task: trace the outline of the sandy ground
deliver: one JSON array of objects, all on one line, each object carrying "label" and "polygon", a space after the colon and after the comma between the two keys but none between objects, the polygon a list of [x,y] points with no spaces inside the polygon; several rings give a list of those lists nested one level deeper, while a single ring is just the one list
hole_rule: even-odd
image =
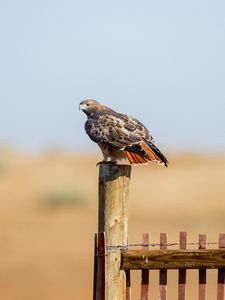
[{"label": "sandy ground", "polygon": [[[32,156],[26,156],[6,151],[0,151],[0,291],[1,299],[8,300],[57,300],[92,299],[93,255],[93,236],[97,229],[97,199],[98,169],[95,164],[101,159],[95,156],[81,156],[56,152],[49,153]],[[179,231],[188,231],[188,242],[197,242],[199,233],[207,233],[207,242],[217,242],[219,232],[225,232],[225,156],[219,155],[169,155],[170,163],[169,169],[154,164],[133,168],[130,191],[129,208],[129,239],[131,243],[140,241],[142,232],[149,232],[151,241],[157,243],[159,239],[160,232],[167,232],[169,241],[178,242]],[[187,299],[198,299],[196,290],[197,286],[197,271],[188,271]],[[208,271],[208,300],[216,299],[216,271]],[[170,271],[169,277],[168,299],[176,299],[177,271]],[[132,273],[133,299],[138,299],[140,288],[140,275],[138,271]],[[158,273],[155,271],[150,274],[152,299],[158,299]]]}]

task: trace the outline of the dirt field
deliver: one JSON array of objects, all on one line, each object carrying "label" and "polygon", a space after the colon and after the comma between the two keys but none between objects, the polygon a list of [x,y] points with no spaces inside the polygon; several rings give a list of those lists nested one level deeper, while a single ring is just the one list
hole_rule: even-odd
[{"label": "dirt field", "polygon": [[[7,151],[0,151],[0,158],[0,291],[1,299],[8,300],[57,300],[92,299],[93,237],[97,227],[97,197],[98,169],[95,165],[101,157],[80,156],[55,152],[33,156],[26,156]],[[218,232],[225,232],[225,156],[213,155],[185,155],[168,155],[170,162],[169,168],[164,168],[153,164],[146,166],[132,168],[129,210],[130,211],[129,228],[130,242],[140,242],[141,232],[150,232],[152,242],[159,242],[159,232],[168,232],[170,242],[178,242],[179,231],[188,231],[188,242],[196,242],[198,238],[198,233],[207,233],[208,242],[218,241]],[[197,283],[197,272],[191,270],[188,275],[188,300],[197,299],[196,287]],[[216,279],[215,272],[209,271],[209,277],[208,300],[216,299],[215,292],[215,285]],[[157,272],[153,272],[152,283],[155,288],[151,288],[153,299],[158,299],[157,282],[158,284]],[[138,299],[139,289],[136,282],[139,274],[134,274],[133,293],[134,299]],[[175,271],[169,273],[169,282],[173,286],[177,280]],[[176,291],[173,287],[169,289],[169,299],[176,299]]]}]

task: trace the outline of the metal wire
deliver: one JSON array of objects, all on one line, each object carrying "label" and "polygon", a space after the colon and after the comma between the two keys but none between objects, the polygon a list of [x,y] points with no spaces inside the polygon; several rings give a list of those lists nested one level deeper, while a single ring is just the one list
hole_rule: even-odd
[{"label": "metal wire", "polygon": [[[181,244],[176,242],[174,243],[148,243],[150,244],[142,243],[135,243],[124,245],[111,245],[106,247],[106,249],[109,251],[114,250],[129,250],[129,248],[138,247],[159,247],[163,245],[164,246],[170,247],[174,246],[178,246]],[[197,242],[192,242],[188,243],[182,243],[182,245],[189,246],[198,246],[199,248],[199,243]],[[219,243],[217,242],[207,242],[206,245],[219,245]]]}]

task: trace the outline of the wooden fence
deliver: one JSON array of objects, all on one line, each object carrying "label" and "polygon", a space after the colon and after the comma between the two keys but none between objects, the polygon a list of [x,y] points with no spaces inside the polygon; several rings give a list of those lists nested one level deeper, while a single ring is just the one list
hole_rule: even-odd
[{"label": "wooden fence", "polygon": [[[225,234],[220,234],[219,241],[214,243],[214,249],[207,249],[207,246],[213,243],[206,242],[206,236],[201,234],[197,243],[187,243],[187,236],[186,232],[180,232],[179,243],[168,243],[166,233],[160,234],[160,240],[158,244],[150,244],[148,233],[143,235],[141,244],[128,244],[128,204],[129,186],[131,171],[131,166],[123,165],[117,165],[104,163],[99,166],[99,202],[98,225],[98,234],[95,235],[93,300],[131,300],[131,270],[141,270],[141,292],[140,299],[143,300],[151,299],[151,290],[154,287],[150,285],[149,274],[150,270],[159,270],[159,300],[167,300],[167,274],[170,269],[178,269],[178,300],[185,300],[187,269],[199,269],[199,300],[206,300],[206,277],[207,269],[218,269],[217,292],[217,300],[224,300],[225,266]],[[195,249],[188,249],[190,245],[195,246]]]},{"label": "wooden fence", "polygon": [[[218,269],[217,290],[217,300],[224,300],[225,274],[225,234],[219,234],[219,242],[211,243],[206,243],[206,234],[199,234],[199,240],[195,243],[187,243],[187,235],[185,231],[180,233],[179,243],[168,243],[166,233],[160,233],[160,242],[157,244],[151,244],[149,240],[149,233],[142,234],[142,242],[139,244],[131,244],[126,247],[119,245],[115,245],[107,247],[105,243],[105,233],[100,233],[95,235],[95,259],[94,282],[94,300],[105,300],[105,283],[107,271],[105,261],[106,256],[112,251],[120,249],[121,257],[121,262],[120,269],[125,271],[126,277],[126,300],[131,300],[131,270],[141,270],[141,277],[140,300],[151,300],[151,290],[155,288],[150,283],[149,276],[150,270],[159,270],[159,300],[167,300],[167,276],[168,270],[174,269],[178,270],[178,300],[185,300],[186,282],[186,275],[187,269],[198,269],[198,299],[202,300],[206,299],[207,269]],[[207,245],[213,244],[218,244],[218,249],[207,249]],[[189,250],[187,249],[189,245],[197,248]],[[98,293],[96,293],[96,287],[98,287]]]}]

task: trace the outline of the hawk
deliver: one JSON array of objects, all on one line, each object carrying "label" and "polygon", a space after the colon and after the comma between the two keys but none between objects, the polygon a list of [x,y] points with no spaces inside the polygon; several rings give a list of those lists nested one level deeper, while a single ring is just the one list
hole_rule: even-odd
[{"label": "hawk", "polygon": [[124,114],[118,113],[110,108],[99,103],[91,98],[87,100],[83,100],[78,107],[87,115],[87,120],[85,124],[85,128],[86,132],[91,139],[92,140],[97,143],[101,150],[103,155],[103,162],[115,163],[119,160],[127,158],[131,165],[146,164],[151,161],[167,166],[169,161],[166,158],[156,146],[154,142],[153,138],[145,126],[135,118]]}]

